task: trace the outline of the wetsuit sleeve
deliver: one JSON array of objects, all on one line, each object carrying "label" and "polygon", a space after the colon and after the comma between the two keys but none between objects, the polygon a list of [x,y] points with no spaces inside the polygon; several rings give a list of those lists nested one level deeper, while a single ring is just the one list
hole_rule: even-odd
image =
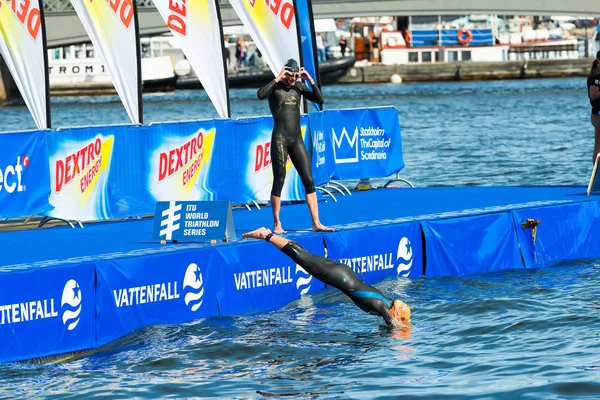
[{"label": "wetsuit sleeve", "polygon": [[302,83],[302,95],[304,95],[306,99],[312,102],[319,104],[323,104],[324,102],[324,98],[319,88],[316,84],[312,86],[312,90],[308,88],[306,84]]},{"label": "wetsuit sleeve", "polygon": [[277,85],[277,83],[274,79],[264,86],[257,91],[257,97],[262,100],[266,98],[271,94],[272,94],[275,89]]}]

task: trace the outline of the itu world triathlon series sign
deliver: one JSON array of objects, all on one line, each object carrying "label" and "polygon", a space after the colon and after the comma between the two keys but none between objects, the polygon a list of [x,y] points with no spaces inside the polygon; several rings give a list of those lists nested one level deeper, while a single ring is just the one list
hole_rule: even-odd
[{"label": "itu world triathlon series sign", "polygon": [[230,201],[166,201],[156,203],[154,223],[153,238],[163,241],[202,242],[208,241],[227,240],[235,237],[235,232]]}]

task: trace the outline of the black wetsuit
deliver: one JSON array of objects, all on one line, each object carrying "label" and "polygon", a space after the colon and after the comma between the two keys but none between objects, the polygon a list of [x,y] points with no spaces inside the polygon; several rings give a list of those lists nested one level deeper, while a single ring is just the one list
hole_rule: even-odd
[{"label": "black wetsuit", "polygon": [[290,242],[281,250],[291,258],[307,272],[319,280],[338,289],[351,298],[354,303],[365,312],[382,317],[388,325],[393,325],[390,309],[393,301],[377,289],[361,281],[349,266],[326,258],[311,254],[295,242]]},{"label": "black wetsuit", "polygon": [[[600,74],[594,74],[596,75],[592,75],[588,76],[587,84],[588,88],[588,98],[589,96],[589,89],[591,86],[595,86],[600,88]],[[596,100],[592,100],[590,97],[590,104],[592,107],[592,114],[595,115],[600,115],[600,99]]]},{"label": "black wetsuit", "polygon": [[324,100],[319,88],[315,85],[311,91],[303,82],[298,81],[294,86],[288,87],[283,83],[274,80],[258,90],[257,95],[260,100],[268,97],[270,109],[274,119],[274,125],[271,143],[271,156],[274,180],[271,194],[280,198],[285,179],[288,154],[304,185],[306,194],[314,193],[315,189],[310,160],[301,134],[300,119],[301,96],[304,95],[308,100],[322,105]]}]

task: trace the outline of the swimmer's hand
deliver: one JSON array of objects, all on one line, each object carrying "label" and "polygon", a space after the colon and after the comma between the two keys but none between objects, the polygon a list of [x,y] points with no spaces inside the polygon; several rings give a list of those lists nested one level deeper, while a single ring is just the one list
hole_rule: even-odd
[{"label": "swimmer's hand", "polygon": [[287,67],[283,67],[279,74],[275,79],[276,82],[280,82],[284,78],[292,76],[293,74]]}]

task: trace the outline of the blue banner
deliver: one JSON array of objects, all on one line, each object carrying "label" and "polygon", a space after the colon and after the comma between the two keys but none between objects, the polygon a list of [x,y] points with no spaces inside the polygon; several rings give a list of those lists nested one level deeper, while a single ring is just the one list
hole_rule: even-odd
[{"label": "blue banner", "polygon": [[112,261],[97,262],[97,336],[99,345],[104,344],[144,326],[166,323],[177,323],[194,320],[199,318],[219,315],[217,301],[216,286],[220,279],[222,266],[215,249],[209,248],[156,256],[128,258]]},{"label": "blue banner", "polygon": [[326,124],[324,120],[329,114],[322,112],[317,113],[310,113],[308,117],[310,122],[310,128],[312,147],[312,167],[313,177],[316,185],[321,185],[330,181],[335,173],[335,169],[333,149],[333,143],[331,139],[331,131],[324,131]]},{"label": "blue banner", "polygon": [[[154,213],[156,201],[202,201],[225,200],[235,204],[246,204],[254,201],[269,202],[273,182],[271,141],[273,122],[271,116],[237,120],[214,120],[162,123],[145,126],[130,125],[71,128],[45,132],[12,133],[0,136],[0,146],[14,150],[0,154],[0,217],[44,214],[59,218],[87,221],[148,215]],[[393,107],[319,112],[301,116],[301,133],[312,162],[313,175],[317,186],[333,179],[351,179],[387,177],[403,168],[401,135],[397,112]],[[299,175],[288,156],[286,167],[286,177],[281,197],[285,201],[305,200],[305,191]]]},{"label": "blue banner", "polygon": [[93,264],[79,264],[75,266],[38,269],[31,269],[25,272],[0,273],[0,340],[2,344],[2,362],[26,359],[87,349],[95,347],[95,303],[94,270]]},{"label": "blue banner", "polygon": [[24,216],[35,214],[42,214],[53,209],[49,202],[50,190],[50,175],[48,165],[48,157],[45,131],[33,131],[29,132],[21,132],[0,134],[0,185],[0,217],[4,218]]},{"label": "blue banner", "polygon": [[418,222],[412,222],[401,224],[389,225],[353,230],[346,230],[326,235],[325,239],[329,258],[343,263],[351,267],[358,277],[367,283],[373,283],[387,277],[421,277],[423,273],[423,261],[421,228]]},{"label": "blue banner", "polygon": [[421,222],[425,237],[427,259],[426,264],[426,277],[447,276],[460,276],[470,274],[478,274],[507,269],[524,268],[515,232],[511,214],[507,213],[493,214],[433,221],[425,221]]},{"label": "blue banner", "polygon": [[[333,178],[342,180],[366,178],[383,178],[400,171],[404,166],[402,155],[402,142],[398,114],[395,108],[378,108],[374,109],[334,110],[324,111],[322,118],[316,118],[313,114],[309,114],[311,130],[315,132],[322,131],[325,137],[318,144],[324,147],[324,154],[328,155],[327,148],[331,148],[334,168]],[[321,172],[320,180],[330,172],[326,169]],[[326,157],[324,163],[331,162]]]},{"label": "blue banner", "polygon": [[[445,29],[440,31],[436,30],[411,30],[412,47],[455,46],[465,47],[459,42],[458,38],[461,30],[455,29]],[[471,40],[467,44],[470,46],[487,46],[495,44],[492,29],[470,29],[472,36]],[[462,34],[465,39],[467,34]]]},{"label": "blue banner", "polygon": [[[221,257],[221,263],[213,266],[223,273],[217,282],[219,308],[222,315],[232,315],[276,309],[290,302],[299,298],[302,294],[313,293],[323,289],[324,284],[308,274],[281,251],[271,244],[261,241],[252,241],[240,246],[221,246],[216,249]],[[311,253],[324,256],[322,235],[314,235],[299,239],[298,243]]]},{"label": "blue banner", "polygon": [[[311,0],[295,0],[296,14],[296,19],[298,26],[300,38],[299,37],[300,48],[302,56],[302,65],[313,78],[317,86],[321,87],[318,65],[318,59],[316,51],[316,41],[314,27],[314,21]],[[323,110],[322,105],[312,102],[313,105],[317,111]],[[310,87],[310,83],[306,81],[306,85]]]},{"label": "blue banner", "polygon": [[[523,257],[526,267],[531,268],[541,268],[558,261],[600,257],[600,248],[595,240],[600,234],[600,205],[596,202],[581,203],[530,209],[518,210],[512,212]],[[532,228],[523,228],[522,224],[529,219],[540,221],[535,230],[535,242]]]}]

